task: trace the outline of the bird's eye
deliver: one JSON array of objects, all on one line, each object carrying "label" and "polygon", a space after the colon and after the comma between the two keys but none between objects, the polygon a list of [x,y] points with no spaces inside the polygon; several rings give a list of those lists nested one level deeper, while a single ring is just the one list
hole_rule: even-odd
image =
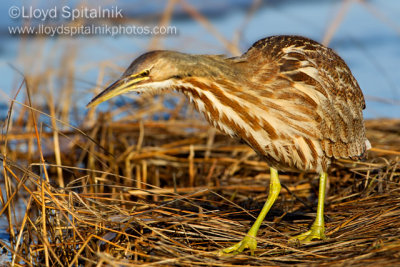
[{"label": "bird's eye", "polygon": [[147,70],[143,71],[140,75],[140,76],[144,77],[149,75],[150,71],[148,68]]},{"label": "bird's eye", "polygon": [[137,78],[145,77],[149,76],[149,74],[150,70],[148,69],[146,70],[145,70],[135,75],[133,75]]}]

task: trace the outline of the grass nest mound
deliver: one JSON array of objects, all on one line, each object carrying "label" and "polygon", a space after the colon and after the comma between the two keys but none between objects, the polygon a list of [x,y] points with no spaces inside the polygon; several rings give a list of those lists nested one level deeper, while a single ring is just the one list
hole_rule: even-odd
[{"label": "grass nest mound", "polygon": [[[268,165],[248,147],[211,128],[188,107],[185,100],[177,101],[162,97],[154,99],[143,97],[127,105],[113,106],[110,112],[98,113],[97,118],[91,110],[81,119],[78,127],[74,127],[40,111],[44,109],[23,105],[6,119],[2,139],[2,182],[1,215],[8,225],[9,240],[2,240],[3,252],[13,265],[34,266],[115,266],[159,265],[194,266],[278,265],[282,266],[320,264],[361,266],[372,265],[394,265],[400,263],[400,120],[366,120],[367,134],[373,148],[365,162],[336,161],[329,170],[329,184],[325,213],[327,239],[303,245],[288,244],[288,238],[306,230],[315,218],[318,187],[318,176],[314,174],[279,173],[283,187],[279,198],[260,229],[255,257],[246,252],[238,255],[217,256],[216,251],[240,240],[246,233],[266,200],[269,182]],[[167,101],[175,101],[172,108],[166,108]]]}]

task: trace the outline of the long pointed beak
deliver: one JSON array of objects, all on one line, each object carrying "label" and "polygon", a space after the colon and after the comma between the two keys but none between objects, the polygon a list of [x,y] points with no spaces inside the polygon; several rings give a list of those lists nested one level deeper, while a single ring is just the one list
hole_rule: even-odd
[{"label": "long pointed beak", "polygon": [[141,81],[149,79],[149,77],[141,77],[137,75],[132,75],[118,80],[112,84],[95,97],[87,104],[86,108],[90,108],[95,106],[112,98],[119,95],[130,91],[134,91],[135,87],[135,85]]}]

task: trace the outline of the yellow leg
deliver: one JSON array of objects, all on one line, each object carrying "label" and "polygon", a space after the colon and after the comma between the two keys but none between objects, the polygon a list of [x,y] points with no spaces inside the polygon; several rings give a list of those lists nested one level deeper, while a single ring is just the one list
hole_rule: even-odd
[{"label": "yellow leg", "polygon": [[239,242],[234,245],[224,249],[220,251],[220,254],[227,253],[238,253],[242,252],[246,248],[250,249],[252,255],[254,255],[254,252],[257,246],[256,236],[259,229],[265,217],[274,203],[280,193],[281,187],[279,179],[277,170],[273,168],[270,168],[271,177],[270,184],[269,194],[267,200],[264,205],[262,209],[255,222],[244,238]]},{"label": "yellow leg", "polygon": [[325,172],[322,172],[320,177],[319,188],[318,203],[316,219],[315,220],[309,231],[306,232],[292,238],[290,239],[292,240],[296,240],[296,239],[303,243],[311,241],[313,239],[325,239],[326,237],[324,231],[325,233],[324,222],[324,206],[325,194],[327,175]]}]

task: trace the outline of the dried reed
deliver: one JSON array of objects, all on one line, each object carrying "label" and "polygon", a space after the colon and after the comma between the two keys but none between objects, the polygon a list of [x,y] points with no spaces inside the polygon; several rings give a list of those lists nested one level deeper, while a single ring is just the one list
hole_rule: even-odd
[{"label": "dried reed", "polygon": [[[0,215],[6,217],[10,239],[9,243],[0,240],[1,245],[11,254],[11,266],[101,266],[172,265],[184,266],[293,265],[397,265],[400,261],[400,120],[367,120],[368,137],[373,147],[366,162],[338,161],[329,170],[330,186],[326,206],[327,240],[300,246],[288,245],[287,238],[305,230],[313,220],[316,205],[317,177],[312,174],[281,173],[280,177],[283,185],[281,195],[264,223],[258,239],[258,247],[255,258],[245,253],[235,256],[217,257],[216,251],[243,237],[266,199],[269,176],[266,163],[248,147],[211,129],[188,105],[185,99],[178,96],[146,97],[135,98],[125,105],[112,104],[110,111],[96,115],[94,111],[74,116],[79,127],[71,127],[69,111],[77,109],[71,101],[62,102],[62,106],[56,106],[57,98],[68,99],[73,95],[74,59],[76,54],[70,51],[59,70],[55,71],[50,67],[41,73],[29,76],[19,89],[27,89],[24,102],[12,101],[1,139],[2,187]],[[183,1],[178,1],[183,8],[219,39],[226,50],[237,53],[237,46],[227,40],[193,7]],[[160,20],[160,25],[168,24],[175,1],[171,1]],[[114,67],[110,62],[101,62],[97,84],[103,84],[105,67]],[[56,75],[63,85],[61,97],[52,82]],[[48,96],[45,104],[37,104],[30,96]],[[160,40],[153,38],[151,47],[160,47]],[[332,27],[327,38],[331,37],[336,27]],[[35,51],[44,56],[43,51]]]}]

